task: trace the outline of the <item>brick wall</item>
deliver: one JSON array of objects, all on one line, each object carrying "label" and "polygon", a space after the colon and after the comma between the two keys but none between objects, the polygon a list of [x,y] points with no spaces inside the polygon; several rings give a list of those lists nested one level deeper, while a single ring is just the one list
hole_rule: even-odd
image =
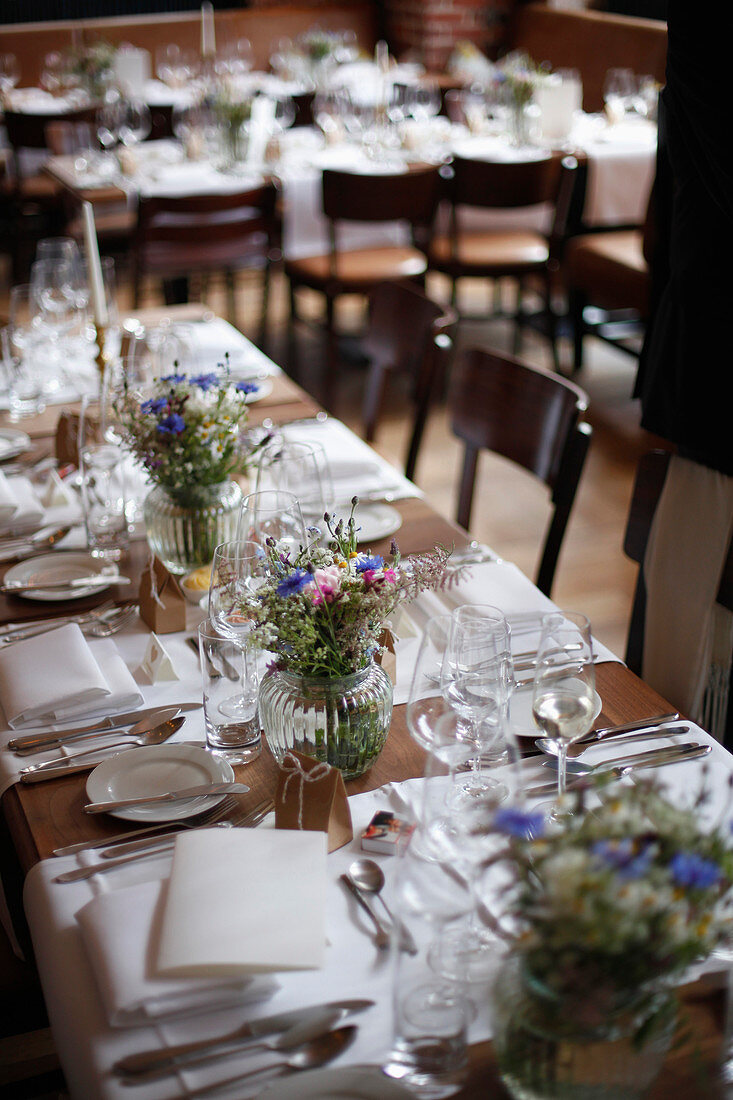
[{"label": "brick wall", "polygon": [[486,53],[495,54],[501,35],[505,18],[514,0],[384,0],[388,36],[393,49],[398,55],[408,50],[415,53],[428,68],[439,70],[444,66],[457,40],[470,40]]}]

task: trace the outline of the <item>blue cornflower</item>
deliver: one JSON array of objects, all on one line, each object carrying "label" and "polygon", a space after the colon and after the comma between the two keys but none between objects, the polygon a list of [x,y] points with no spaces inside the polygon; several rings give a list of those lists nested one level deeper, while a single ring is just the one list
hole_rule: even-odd
[{"label": "blue cornflower", "polygon": [[366,555],[360,554],[355,560],[355,568],[358,573],[362,573],[368,571],[374,571],[382,569],[384,565],[384,558],[378,555]]},{"label": "blue cornflower", "polygon": [[677,852],[669,863],[673,879],[678,885],[695,889],[706,889],[716,884],[721,876],[721,870],[717,863],[689,852]]},{"label": "blue cornflower", "polygon": [[211,372],[198,375],[191,378],[191,384],[196,385],[202,390],[206,392],[213,387],[219,385],[219,376],[215,373]]},{"label": "blue cornflower", "polygon": [[162,377],[161,381],[166,383],[177,384],[184,382],[186,379],[186,375],[178,372]]},{"label": "blue cornflower", "polygon": [[645,844],[641,847],[637,847],[637,842],[629,838],[615,840],[602,840],[595,843],[592,850],[595,856],[608,866],[617,871],[622,879],[631,880],[643,877],[648,870],[652,857],[652,850],[651,845]]},{"label": "blue cornflower", "polygon": [[146,413],[158,414],[164,410],[168,403],[166,397],[158,397],[156,398],[152,398],[141,403],[141,412]]},{"label": "blue cornflower", "polygon": [[312,577],[307,571],[300,569],[296,569],[291,573],[284,577],[277,585],[277,594],[284,598],[298,593],[308,584],[312,582]]},{"label": "blue cornflower", "polygon": [[255,393],[258,391],[259,387],[256,382],[240,381],[235,385],[235,390],[244,394]]},{"label": "blue cornflower", "polygon": [[167,435],[178,435],[182,434],[186,426],[184,418],[179,413],[172,413],[161,421],[157,426],[157,430],[160,434]]},{"label": "blue cornflower", "polygon": [[532,839],[543,835],[545,826],[544,815],[539,812],[525,812],[516,808],[509,807],[498,810],[494,818],[494,824],[497,830],[507,835],[525,839]]}]

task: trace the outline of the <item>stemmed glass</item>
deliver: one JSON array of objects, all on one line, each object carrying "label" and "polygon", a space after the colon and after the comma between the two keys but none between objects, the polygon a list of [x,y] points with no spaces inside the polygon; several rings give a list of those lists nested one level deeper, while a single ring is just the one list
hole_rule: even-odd
[{"label": "stemmed glass", "polygon": [[441,685],[447,701],[464,722],[458,729],[458,739],[470,742],[475,750],[472,760],[472,773],[462,787],[468,797],[491,795],[496,802],[501,801],[508,793],[506,786],[486,774],[486,763],[503,751],[509,702],[513,681],[509,626],[505,617],[497,608],[487,605],[470,605],[457,608],[452,615],[446,651],[441,674]]},{"label": "stemmed glass", "polygon": [[17,59],[15,55],[11,53],[0,53],[0,99],[7,95],[18,82],[20,78],[20,67]]},{"label": "stemmed glass", "polygon": [[306,544],[306,531],[302,513],[297,497],[293,493],[280,490],[264,490],[252,493],[245,497],[241,506],[237,534],[237,540],[252,540],[264,548],[267,539],[274,539],[285,553],[295,551]]},{"label": "stemmed glass", "polygon": [[[265,554],[259,544],[250,540],[225,542],[216,547],[213,560],[208,601],[209,618],[216,632],[232,641],[242,650],[246,649],[248,636],[251,630],[251,621],[242,608],[243,601],[255,592],[265,579],[267,567]],[[247,682],[238,684],[238,692],[219,704],[219,710],[229,717],[245,720],[251,719],[253,694],[256,696],[256,660],[242,661],[243,675],[247,677]]]},{"label": "stemmed glass", "polygon": [[128,100],[122,106],[121,116],[119,128],[119,139],[125,147],[131,148],[147,137],[150,133],[152,125],[151,113],[149,107],[142,100]]},{"label": "stemmed glass", "polygon": [[532,710],[535,721],[539,727],[556,745],[558,760],[558,800],[562,800],[566,787],[566,767],[568,746],[585,735],[591,728],[596,712],[595,672],[590,623],[584,615],[568,612],[554,612],[543,617],[534,678]]},{"label": "stemmed glass", "polygon": [[602,93],[609,121],[616,122],[621,121],[627,111],[631,109],[637,90],[637,80],[632,70],[627,68],[609,68],[607,72],[604,81]]},{"label": "stemmed glass", "polygon": [[334,490],[330,469],[324,448],[319,444],[295,441],[273,440],[260,453],[257,472],[256,491],[263,491],[270,488],[291,493],[297,497],[305,524],[311,525],[322,524],[325,511],[332,507]]}]

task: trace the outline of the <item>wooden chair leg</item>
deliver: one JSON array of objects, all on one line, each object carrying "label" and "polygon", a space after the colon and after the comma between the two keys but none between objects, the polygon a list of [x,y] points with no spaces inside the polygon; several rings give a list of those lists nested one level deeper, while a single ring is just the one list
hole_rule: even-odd
[{"label": "wooden chair leg", "polygon": [[585,325],[583,317],[585,302],[583,295],[571,288],[568,293],[568,313],[573,335],[573,359],[572,374],[578,374],[583,367],[583,340],[585,333]]},{"label": "wooden chair leg", "polygon": [[232,325],[236,326],[236,297],[235,272],[231,269],[225,270],[225,281],[227,301],[227,307],[228,319]]},{"label": "wooden chair leg", "polygon": [[270,291],[270,264],[268,259],[263,270],[261,309],[258,340],[258,343],[261,349],[265,350],[267,344]]},{"label": "wooden chair leg", "polygon": [[515,357],[519,355],[521,348],[523,318],[522,314],[523,292],[523,281],[517,278],[516,293],[516,303],[514,321],[514,328],[512,346],[512,353]]},{"label": "wooden chair leg", "polygon": [[289,279],[288,283],[289,303],[289,310],[287,326],[288,371],[295,380],[300,382],[300,362],[296,328],[299,318],[298,314],[296,290],[294,284]]},{"label": "wooden chair leg", "polygon": [[382,364],[372,363],[369,369],[366,385],[362,416],[364,424],[366,442],[372,443],[375,438],[377,422],[382,408],[386,384],[386,372]]},{"label": "wooden chair leg", "polygon": [[458,524],[467,529],[469,527],[478,461],[478,449],[467,445],[465,451],[460,483],[456,520]]},{"label": "wooden chair leg", "polygon": [[547,276],[545,290],[545,315],[548,337],[552,359],[553,368],[555,372],[560,373],[560,363],[558,345],[557,341],[558,335],[557,317],[553,308],[552,295],[552,281],[551,276]]}]

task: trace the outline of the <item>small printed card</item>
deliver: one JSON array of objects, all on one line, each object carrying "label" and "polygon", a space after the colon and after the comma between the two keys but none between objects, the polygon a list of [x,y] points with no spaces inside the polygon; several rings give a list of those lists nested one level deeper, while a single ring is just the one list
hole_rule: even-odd
[{"label": "small printed card", "polygon": [[361,846],[363,850],[377,852],[383,854],[391,855],[396,853],[398,841],[408,838],[414,827],[390,811],[380,811],[375,814],[367,827],[361,835]]},{"label": "small printed card", "polygon": [[150,679],[151,683],[180,680],[180,677],[176,671],[169,653],[156,634],[152,633],[148,642],[145,654],[141,663],[141,668]]}]

